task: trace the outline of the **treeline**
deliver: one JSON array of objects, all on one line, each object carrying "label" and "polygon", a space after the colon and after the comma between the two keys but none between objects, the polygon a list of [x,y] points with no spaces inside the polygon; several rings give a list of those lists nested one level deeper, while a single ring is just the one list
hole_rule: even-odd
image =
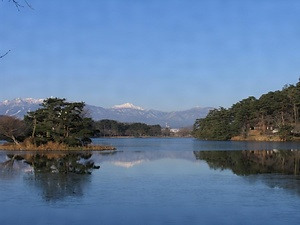
[{"label": "treeline", "polygon": [[278,135],[283,140],[290,140],[300,135],[299,122],[300,92],[300,81],[295,85],[285,85],[282,90],[273,91],[263,95],[258,99],[254,97],[249,97],[238,102],[228,109],[224,108],[215,109],[209,112],[206,118],[196,120],[193,131],[194,136],[201,139],[216,140],[228,140],[236,136],[240,136],[247,138],[251,130],[257,130],[262,135]]},{"label": "treeline", "polygon": [[149,125],[142,123],[124,123],[112,120],[101,120],[99,121],[95,121],[94,124],[95,137],[104,137],[125,136],[132,136],[136,137],[149,136],[161,136],[162,134],[162,130],[160,125]]}]

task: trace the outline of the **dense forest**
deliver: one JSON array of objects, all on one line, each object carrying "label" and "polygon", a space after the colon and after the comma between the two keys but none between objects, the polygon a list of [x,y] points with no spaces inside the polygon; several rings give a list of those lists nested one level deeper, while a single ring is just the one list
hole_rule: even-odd
[{"label": "dense forest", "polygon": [[300,81],[295,85],[285,85],[282,90],[274,91],[264,94],[258,99],[254,97],[249,97],[240,101],[229,108],[222,108],[211,110],[205,118],[201,119],[197,119],[194,125],[193,134],[197,138],[209,140],[229,140],[237,136],[242,137],[245,141],[251,134],[256,134],[256,136],[276,136],[282,141],[297,139],[300,133],[299,117],[300,97]]},{"label": "dense forest", "polygon": [[149,125],[142,123],[122,123],[117,121],[111,120],[99,120],[101,121],[97,121],[93,122],[94,131],[95,133],[95,137],[104,137],[125,136],[132,136],[136,137],[149,136],[161,136],[162,134],[162,130],[160,125]]}]

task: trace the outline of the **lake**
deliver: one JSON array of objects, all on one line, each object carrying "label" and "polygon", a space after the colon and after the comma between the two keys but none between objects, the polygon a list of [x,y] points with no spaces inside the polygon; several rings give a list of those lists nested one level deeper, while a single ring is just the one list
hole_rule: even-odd
[{"label": "lake", "polygon": [[0,224],[57,224],[188,224],[300,224],[300,184],[299,167],[300,161],[299,142],[232,142],[202,141],[191,138],[103,138],[92,140],[96,144],[112,145],[117,147],[117,152],[67,153],[6,152],[0,151]]}]

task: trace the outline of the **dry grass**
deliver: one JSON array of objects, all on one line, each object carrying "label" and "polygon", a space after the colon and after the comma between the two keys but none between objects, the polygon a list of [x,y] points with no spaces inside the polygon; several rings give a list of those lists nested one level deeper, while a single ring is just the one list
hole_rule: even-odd
[{"label": "dry grass", "polygon": [[70,150],[84,151],[88,150],[89,151],[100,151],[111,150],[115,150],[115,147],[111,146],[90,145],[86,146],[71,147],[61,143],[51,142],[46,143],[48,144],[37,146],[28,141],[25,141],[19,145],[8,143],[1,145],[0,144],[0,149],[5,150],[17,150],[46,151],[72,151]]},{"label": "dry grass", "polygon": [[261,132],[257,130],[251,130],[250,132],[249,130],[248,136],[246,138],[242,136],[236,136],[231,138],[231,140],[236,141],[282,141],[282,139],[277,135],[265,135],[261,134]]}]

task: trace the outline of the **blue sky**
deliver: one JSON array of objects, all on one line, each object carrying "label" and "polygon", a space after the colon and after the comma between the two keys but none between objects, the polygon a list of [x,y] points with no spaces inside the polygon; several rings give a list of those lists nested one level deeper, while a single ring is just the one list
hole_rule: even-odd
[{"label": "blue sky", "polygon": [[197,106],[229,107],[236,102],[249,96],[257,97],[266,92],[280,89],[286,84],[293,84],[298,81],[300,74],[300,1],[294,0],[209,0],[205,1],[197,0],[98,0],[46,1],[28,0],[35,10],[24,7],[19,11],[8,1],[0,2],[0,54],[12,50],[7,56],[0,60],[0,101],[20,97],[44,98],[51,96],[64,97],[72,101],[84,101],[89,104],[107,107],[126,102],[131,102],[144,108],[168,111],[186,109]]}]

